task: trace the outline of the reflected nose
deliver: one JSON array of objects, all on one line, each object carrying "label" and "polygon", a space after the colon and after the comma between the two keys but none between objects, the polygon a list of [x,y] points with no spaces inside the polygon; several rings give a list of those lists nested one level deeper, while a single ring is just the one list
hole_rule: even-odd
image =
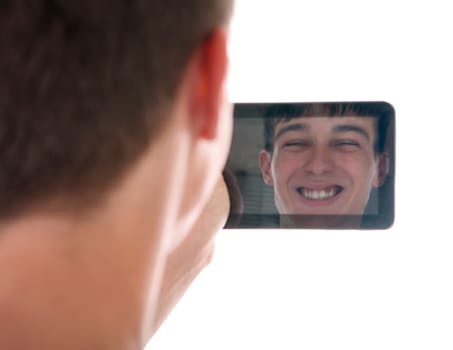
[{"label": "reflected nose", "polygon": [[328,149],[324,147],[313,147],[308,159],[304,166],[304,171],[316,175],[320,175],[331,171],[334,167],[334,163],[330,153]]}]

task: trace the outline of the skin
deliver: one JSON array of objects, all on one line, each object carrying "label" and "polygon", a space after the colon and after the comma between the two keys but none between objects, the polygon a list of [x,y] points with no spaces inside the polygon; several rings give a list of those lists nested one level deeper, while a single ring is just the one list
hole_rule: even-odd
[{"label": "skin", "polygon": [[[369,117],[342,116],[340,117],[304,117],[278,123],[275,132],[275,140],[272,154],[264,150],[259,155],[260,166],[265,183],[274,187],[275,204],[280,214],[329,215],[362,215],[364,211],[372,189],[381,185],[387,171],[382,165],[386,163],[386,154],[376,155],[373,148],[376,140],[375,118]],[[334,197],[314,200],[313,196],[319,196],[322,190],[326,194],[335,194]]]},{"label": "skin", "polygon": [[[224,179],[220,178],[215,190],[201,216],[197,221],[190,234],[169,256],[166,264],[163,283],[161,288],[160,299],[158,303],[160,307],[155,327],[157,329],[161,324],[174,306],[175,306],[192,282],[198,275],[209,263],[213,257],[214,247],[214,239],[217,232],[223,227],[227,220],[230,206],[228,191]],[[187,265],[187,261],[194,262],[190,265]]]},{"label": "skin", "polygon": [[228,213],[229,203],[221,173],[225,163],[231,140],[232,124],[231,107],[226,97],[227,51],[227,38],[226,29],[219,28],[197,47],[186,66],[176,98],[168,113],[169,119],[160,135],[137,163],[111,192],[104,204],[88,213],[61,212],[58,205],[65,198],[56,198],[43,204],[42,208],[0,223],[0,322],[0,349],[142,349],[194,279],[210,261],[213,251],[215,233],[223,226]]}]

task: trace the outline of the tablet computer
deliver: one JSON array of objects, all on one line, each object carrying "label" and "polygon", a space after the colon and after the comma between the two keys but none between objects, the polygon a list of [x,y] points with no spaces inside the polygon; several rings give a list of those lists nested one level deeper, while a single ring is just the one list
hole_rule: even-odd
[{"label": "tablet computer", "polygon": [[373,229],[385,229],[390,227],[394,220],[395,152],[395,110],[389,102],[314,102],[310,103],[237,103],[234,107],[234,127],[232,144],[226,168],[228,186],[235,191],[230,217],[226,227],[247,228]]}]

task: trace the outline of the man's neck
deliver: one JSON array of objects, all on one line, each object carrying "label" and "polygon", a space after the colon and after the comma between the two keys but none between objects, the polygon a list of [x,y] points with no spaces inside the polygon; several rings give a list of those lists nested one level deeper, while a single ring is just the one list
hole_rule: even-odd
[{"label": "man's neck", "polygon": [[185,169],[176,166],[183,163],[178,157],[188,152],[177,127],[172,127],[174,134],[163,133],[160,141],[150,149],[110,194],[104,205],[92,211],[87,215],[72,216],[54,212],[44,212],[27,215],[10,222],[0,222],[0,349],[141,349],[147,342],[154,331],[155,318],[158,313],[158,302],[170,240],[182,230],[178,214],[182,197]]},{"label": "man's neck", "polygon": [[165,259],[161,258],[163,232],[167,229],[163,201],[156,200],[159,206],[151,208],[127,198],[116,202],[124,204],[101,211],[85,220],[56,215],[30,215],[6,224],[0,224],[0,323],[2,330],[0,334],[0,349],[24,349],[28,348],[57,349],[140,349],[147,340],[146,323],[151,318],[149,305],[157,300]]}]

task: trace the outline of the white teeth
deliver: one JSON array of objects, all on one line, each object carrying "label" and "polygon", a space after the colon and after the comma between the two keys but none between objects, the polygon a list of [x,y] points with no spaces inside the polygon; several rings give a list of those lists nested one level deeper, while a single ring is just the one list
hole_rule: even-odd
[{"label": "white teeth", "polygon": [[302,193],[305,198],[313,200],[322,200],[330,198],[334,196],[335,195],[335,191],[333,189],[327,192],[324,190],[318,191],[314,190],[310,191],[311,190],[304,189]]}]

